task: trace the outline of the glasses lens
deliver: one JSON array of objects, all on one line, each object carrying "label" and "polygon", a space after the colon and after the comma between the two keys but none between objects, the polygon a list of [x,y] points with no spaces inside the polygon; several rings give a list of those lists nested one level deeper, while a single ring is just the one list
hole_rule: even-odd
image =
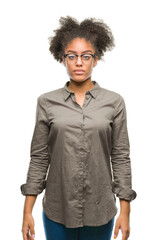
[{"label": "glasses lens", "polygon": [[86,54],[82,55],[82,60],[85,61],[90,61],[92,58],[93,57],[89,54]]},{"label": "glasses lens", "polygon": [[76,55],[72,54],[70,54],[66,57],[68,57],[68,60],[76,60]]}]

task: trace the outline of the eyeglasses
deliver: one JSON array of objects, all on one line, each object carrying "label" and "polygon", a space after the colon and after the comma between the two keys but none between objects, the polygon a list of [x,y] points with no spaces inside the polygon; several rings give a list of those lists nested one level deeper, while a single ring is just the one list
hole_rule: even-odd
[{"label": "eyeglasses", "polygon": [[71,63],[76,63],[77,59],[78,61],[78,56],[80,56],[83,63],[90,63],[91,59],[96,57],[96,55],[94,54],[83,54],[79,55],[75,54],[64,54],[64,58],[68,57],[67,58],[68,62]]}]

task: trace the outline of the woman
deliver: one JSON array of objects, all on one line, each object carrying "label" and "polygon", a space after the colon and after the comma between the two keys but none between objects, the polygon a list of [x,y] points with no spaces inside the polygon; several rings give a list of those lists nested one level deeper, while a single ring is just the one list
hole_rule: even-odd
[{"label": "woman", "polygon": [[93,18],[86,19],[79,24],[77,20],[69,16],[65,18],[61,16],[60,20],[61,26],[55,31],[55,36],[50,36],[50,51],[56,60],[64,64],[70,79],[68,80],[63,87],[43,94],[38,97],[35,128],[31,144],[31,159],[27,175],[27,180],[26,184],[21,185],[21,193],[26,196],[24,208],[24,213],[22,231],[24,240],[33,239],[35,235],[34,222],[32,211],[37,196],[45,189],[45,194],[42,201],[43,207],[42,213],[46,240],[110,240],[117,211],[115,193],[120,201],[120,214],[116,220],[114,232],[114,239],[118,236],[119,228],[122,232],[122,240],[127,240],[130,233],[129,219],[130,213],[130,202],[136,198],[136,192],[132,189],[131,176],[131,166],[129,154],[129,141],[127,129],[127,124],[125,103],[123,97],[119,94],[101,87],[98,82],[91,80],[92,71],[107,50],[111,50],[114,46],[114,39],[110,29],[102,20],[97,20]]}]

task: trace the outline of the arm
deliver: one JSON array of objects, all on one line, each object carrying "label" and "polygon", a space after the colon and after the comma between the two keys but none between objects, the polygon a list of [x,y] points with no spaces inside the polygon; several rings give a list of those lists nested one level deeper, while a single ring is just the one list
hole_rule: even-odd
[{"label": "arm", "polygon": [[116,222],[116,224],[114,232],[114,239],[118,236],[119,230],[120,228],[122,232],[122,240],[127,240],[129,238],[130,232],[130,203],[129,201],[123,199],[119,199],[120,201],[120,214],[117,219]]},{"label": "arm", "polygon": [[120,201],[120,214],[118,218],[117,219],[115,229],[115,236],[119,235],[118,234],[119,228],[121,228],[123,239],[121,240],[125,240],[128,239],[130,231],[129,223],[130,211],[130,202],[135,199],[137,194],[136,193],[132,188],[132,179],[130,155],[130,146],[127,128],[127,122],[126,109],[124,99],[120,96],[115,113],[112,128],[112,139],[111,160],[114,180],[113,185],[113,191],[119,199]]},{"label": "arm", "polygon": [[23,212],[24,214],[28,214],[32,213],[33,207],[37,198],[37,195],[32,196],[30,195],[31,196],[27,195],[25,198],[24,208]]},{"label": "arm", "polygon": [[31,146],[31,158],[27,174],[27,178],[26,183],[21,185],[20,187],[21,191],[22,194],[26,196],[25,201],[23,213],[23,223],[22,228],[23,238],[24,240],[28,240],[33,239],[29,234],[29,229],[31,235],[35,235],[34,226],[34,220],[32,214],[32,210],[36,200],[38,194],[39,194],[43,191],[46,186],[46,176],[49,164],[48,143],[49,128],[49,124],[46,112],[46,103],[44,98],[39,96],[38,100],[36,112],[36,122],[32,139]]},{"label": "arm", "polygon": [[37,195],[39,194],[45,189],[46,185],[46,176],[50,161],[49,160],[48,147],[49,127],[49,123],[46,110],[46,101],[44,97],[40,96],[38,100],[36,111],[36,121],[33,135],[31,143],[31,150],[30,154],[31,158],[27,174],[27,178],[26,183],[21,185],[20,187],[21,189],[21,193],[26,196],[27,195]]},{"label": "arm", "polygon": [[37,195],[35,196],[26,196],[25,201],[23,213],[23,219],[22,230],[21,230],[23,234],[23,239],[26,240],[30,240],[34,239],[35,235],[34,224],[34,220],[32,214],[32,210],[37,197]]},{"label": "arm", "polygon": [[122,199],[119,199],[120,203],[120,214],[123,214],[121,215],[125,214],[129,216],[130,214],[130,210],[131,212],[130,207],[130,202]]}]

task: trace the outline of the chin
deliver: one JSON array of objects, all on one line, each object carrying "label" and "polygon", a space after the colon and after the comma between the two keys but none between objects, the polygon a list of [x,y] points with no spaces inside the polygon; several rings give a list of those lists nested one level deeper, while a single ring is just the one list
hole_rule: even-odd
[{"label": "chin", "polygon": [[80,82],[80,81],[84,81],[90,78],[91,76],[92,75],[87,76],[83,76],[79,75],[81,76],[73,76],[75,77],[70,76],[70,77],[72,80]]}]

